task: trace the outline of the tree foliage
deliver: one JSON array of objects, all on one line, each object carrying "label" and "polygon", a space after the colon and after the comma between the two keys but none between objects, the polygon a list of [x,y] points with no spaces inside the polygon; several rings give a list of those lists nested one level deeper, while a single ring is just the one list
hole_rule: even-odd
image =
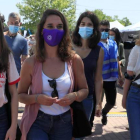
[{"label": "tree foliage", "polygon": [[23,0],[22,2],[17,4],[16,6],[19,8],[20,14],[23,18],[24,23],[23,24],[27,30],[29,27],[32,30],[36,31],[37,27],[37,25],[39,22],[42,15],[45,10],[50,8],[59,10],[60,11],[64,14],[67,19],[69,27],[71,30],[74,28],[75,21],[76,5],[76,0],[38,0]]},{"label": "tree foliage", "polygon": [[114,17],[109,16],[104,13],[103,12],[101,9],[97,9],[93,11],[98,17],[101,22],[101,20],[105,20],[105,19],[110,21],[111,22],[117,20],[123,25],[126,26],[131,25],[131,23],[127,17],[125,17],[121,19],[120,20],[116,14]]}]

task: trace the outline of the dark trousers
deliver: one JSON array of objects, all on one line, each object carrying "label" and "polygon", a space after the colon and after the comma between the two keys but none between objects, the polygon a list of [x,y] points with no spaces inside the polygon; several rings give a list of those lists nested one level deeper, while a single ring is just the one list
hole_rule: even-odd
[{"label": "dark trousers", "polygon": [[116,81],[104,81],[103,83],[103,87],[106,98],[106,103],[102,111],[102,114],[105,115],[112,109],[115,104],[116,100],[116,92],[117,94],[116,89]]}]

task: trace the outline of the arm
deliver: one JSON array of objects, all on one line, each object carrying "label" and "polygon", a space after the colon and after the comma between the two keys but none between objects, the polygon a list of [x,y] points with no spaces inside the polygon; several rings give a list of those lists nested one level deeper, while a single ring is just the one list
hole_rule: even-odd
[{"label": "arm", "polygon": [[[129,89],[131,82],[131,80],[125,79],[125,81],[123,89],[123,95],[122,104],[123,108],[126,108],[126,101]],[[127,71],[128,75],[133,76],[135,74],[131,71]]]},{"label": "arm", "polygon": [[118,67],[119,79],[118,81],[120,86],[122,86],[124,82],[124,81],[122,73],[121,68],[119,61],[119,59],[117,60],[118,62]]},{"label": "arm", "polygon": [[102,90],[103,86],[102,71],[103,62],[104,56],[104,52],[102,48],[100,50],[99,57],[97,63],[97,67],[95,77],[95,87],[96,101],[96,106],[97,104],[98,106],[101,101]]},{"label": "arm", "polygon": [[121,67],[119,61],[119,59],[117,59],[118,65],[118,70],[119,78],[122,78],[122,74]]},{"label": "arm", "polygon": [[87,97],[88,93],[88,88],[86,79],[84,71],[84,65],[82,60],[79,55],[75,54],[76,56],[76,57],[74,61],[75,61],[73,65],[74,76],[76,80],[75,82],[77,82],[77,87],[79,90],[77,92],[77,96],[76,101],[80,102]]},{"label": "arm", "polygon": [[29,95],[28,92],[30,86],[32,81],[32,76],[34,64],[34,56],[31,57],[25,60],[25,62],[23,64],[20,75],[21,80],[20,81],[18,87],[19,100],[20,102],[25,104],[28,105],[32,104],[37,103],[44,105],[48,105],[48,106],[53,104],[56,100],[56,98],[48,97],[48,96],[43,94],[39,94]]},{"label": "arm", "polygon": [[125,65],[125,59],[124,46],[122,43],[120,43],[119,48],[120,49],[119,52],[119,61],[120,65],[124,67]]},{"label": "arm", "polygon": [[97,67],[95,77],[95,87],[96,101],[96,112],[95,113],[97,117],[100,117],[101,111],[101,98],[103,86],[102,70],[103,65],[104,53],[104,51],[101,47],[100,51],[99,56],[97,63]]},{"label": "arm", "polygon": [[27,55],[22,55],[21,58],[21,64],[23,64],[23,63],[27,57]]},{"label": "arm", "polygon": [[26,59],[24,63],[23,64],[20,74],[20,77],[21,79],[18,85],[18,89],[19,99],[20,102],[29,105],[27,104],[31,104],[35,103],[35,95],[28,95],[28,90],[31,84],[32,76],[33,66],[32,62],[33,63],[31,59]]},{"label": "arm", "polygon": [[22,51],[21,58],[21,64],[23,64],[23,63],[27,57],[28,55],[28,47],[27,40],[26,40]]},{"label": "arm", "polygon": [[9,91],[11,95],[11,125],[9,129],[6,134],[6,140],[10,139],[13,140],[16,138],[16,134],[17,124],[18,110],[18,97],[15,83],[14,85],[10,85],[9,87]]},{"label": "arm", "polygon": [[18,98],[17,91],[15,83],[14,85],[10,85],[9,88],[9,90],[11,94],[11,108],[12,118],[12,122],[11,127],[16,128],[17,126],[17,121],[18,107]]},{"label": "arm", "polygon": [[[136,47],[134,47],[131,52],[129,56],[129,60],[127,68],[127,72],[129,76],[133,76],[135,73],[133,71],[137,61],[138,56],[138,52]],[[124,87],[123,94],[122,104],[123,108],[126,108],[126,101],[129,89],[131,82],[131,80],[125,79]]]}]

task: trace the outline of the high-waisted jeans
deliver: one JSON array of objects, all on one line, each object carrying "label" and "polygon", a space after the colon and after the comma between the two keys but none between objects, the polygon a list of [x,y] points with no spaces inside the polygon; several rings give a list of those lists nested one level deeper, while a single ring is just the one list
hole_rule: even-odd
[{"label": "high-waisted jeans", "polygon": [[8,123],[8,119],[6,110],[5,106],[1,106],[3,107],[0,107],[0,140],[5,140],[5,138],[7,131],[9,127]]},{"label": "high-waisted jeans", "polygon": [[55,115],[57,116],[47,114],[43,113],[45,112],[39,111],[37,117],[35,121],[31,127],[29,131],[27,136],[27,140],[71,140],[72,138],[72,123],[71,114],[70,110],[60,115]]},{"label": "high-waisted jeans", "polygon": [[129,126],[130,130],[130,134],[131,140],[140,140],[140,88],[133,86],[131,86],[129,92],[128,91],[127,104],[127,111]]}]

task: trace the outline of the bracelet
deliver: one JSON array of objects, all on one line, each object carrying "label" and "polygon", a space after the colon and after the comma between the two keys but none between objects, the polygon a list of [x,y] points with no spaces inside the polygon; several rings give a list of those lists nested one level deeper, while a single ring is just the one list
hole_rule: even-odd
[{"label": "bracelet", "polygon": [[78,92],[74,92],[76,98],[74,99],[76,100],[78,96],[77,93]]},{"label": "bracelet", "polygon": [[96,110],[100,110],[101,109],[100,105],[96,105]]},{"label": "bracelet", "polygon": [[132,80],[130,81],[134,80],[135,76],[136,75],[130,76],[129,73],[128,75],[126,71],[124,74],[125,79]]},{"label": "bracelet", "polygon": [[35,103],[37,103],[37,100],[39,95],[38,93],[35,97]]}]

